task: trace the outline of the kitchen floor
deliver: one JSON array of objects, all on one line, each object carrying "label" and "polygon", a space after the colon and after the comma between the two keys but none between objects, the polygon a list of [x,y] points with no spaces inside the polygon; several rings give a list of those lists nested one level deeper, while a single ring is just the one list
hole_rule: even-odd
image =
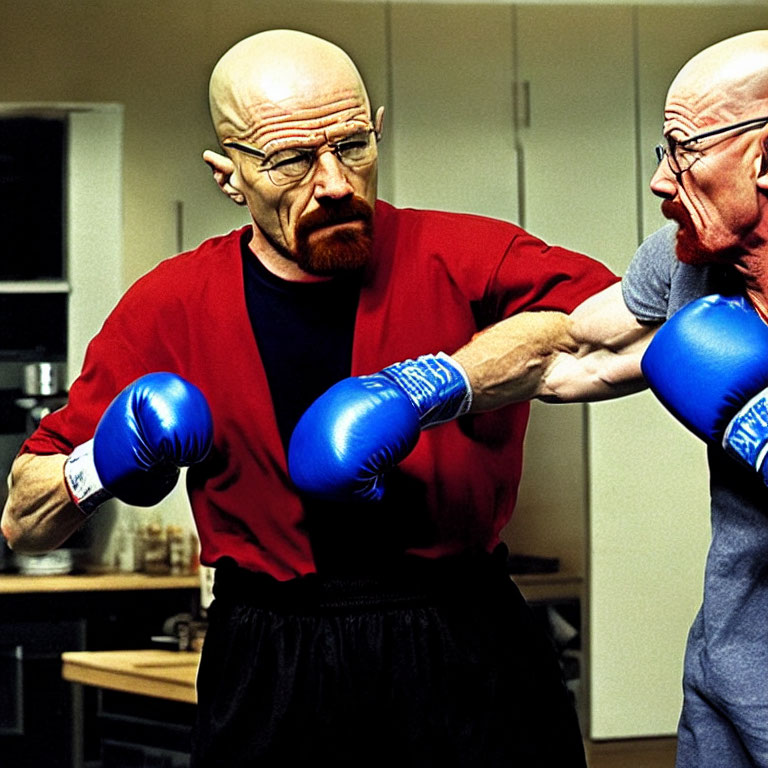
[{"label": "kitchen floor", "polygon": [[585,746],[589,768],[674,768],[676,740],[672,738],[658,738],[654,739],[640,739],[621,741],[599,742],[586,742]]}]

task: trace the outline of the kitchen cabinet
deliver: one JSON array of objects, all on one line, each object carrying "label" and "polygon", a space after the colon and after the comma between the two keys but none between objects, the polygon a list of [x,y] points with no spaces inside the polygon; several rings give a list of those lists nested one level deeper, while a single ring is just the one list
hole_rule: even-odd
[{"label": "kitchen cabinet", "polygon": [[512,93],[514,56],[513,13],[509,6],[488,7],[394,4],[390,10],[391,120],[388,128],[393,146],[393,201],[396,205],[462,211],[516,220],[518,211],[518,187]]},{"label": "kitchen cabinet", "polygon": [[[517,141],[521,169],[522,225],[546,241],[589,254],[619,272],[636,248],[636,200],[633,39],[633,13],[631,7],[574,6],[565,13],[560,5],[518,5],[515,10],[516,51]],[[519,502],[507,534],[511,546],[524,546],[539,554],[552,553],[560,557],[564,567],[586,576],[589,491],[587,479],[587,410],[582,404],[553,406],[534,403],[526,444],[525,467]]]},{"label": "kitchen cabinet", "polygon": [[70,692],[56,679],[60,672],[60,653],[63,648],[85,649],[85,619],[76,615],[49,615],[43,623],[38,616],[3,616],[0,632],[0,688],[3,692],[3,705],[0,709],[0,743],[4,764],[18,768],[46,765],[55,768],[74,768],[79,750],[76,704]]},{"label": "kitchen cabinet", "polygon": [[62,655],[62,675],[77,691],[82,686],[96,695],[100,768],[129,768],[133,766],[162,765],[168,768],[187,768],[189,764],[191,731],[195,715],[195,682],[200,655],[196,652],[139,649],[133,650],[67,652]]}]

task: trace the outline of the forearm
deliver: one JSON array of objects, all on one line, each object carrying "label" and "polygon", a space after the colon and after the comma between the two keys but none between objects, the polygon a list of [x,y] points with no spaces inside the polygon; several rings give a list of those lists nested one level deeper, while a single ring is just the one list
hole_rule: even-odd
[{"label": "forearm", "polygon": [[46,552],[59,546],[88,519],[72,501],[64,483],[63,466],[67,457],[63,455],[43,455],[23,454],[14,461],[9,478],[9,494],[2,516],[2,533],[14,551],[32,554]]},{"label": "forearm", "polygon": [[611,349],[589,349],[580,355],[560,355],[549,368],[541,384],[538,398],[550,402],[581,402],[606,400],[638,392],[646,387],[640,366],[642,355],[651,337],[641,339],[617,350]]},{"label": "forearm", "polygon": [[617,397],[636,392],[646,387],[641,368],[642,357],[658,327],[639,323],[625,305],[620,282],[592,297],[576,308],[569,318],[569,331],[578,349],[575,354],[558,354],[545,373],[539,395],[542,399],[557,402],[595,401]]},{"label": "forearm", "polygon": [[570,315],[554,312],[528,312],[511,317],[483,331],[452,356],[467,372],[474,395],[472,411],[492,410],[511,403],[536,398],[556,402],[571,402],[612,398],[638,391],[646,386],[640,368],[641,356],[656,331],[654,327],[641,325],[625,306],[618,283],[584,302]]},{"label": "forearm", "polygon": [[570,357],[578,354],[578,345],[571,333],[572,322],[567,315],[557,312],[532,312],[516,315],[491,326],[475,336],[469,343],[451,355],[467,372],[473,392],[472,411],[479,412],[495,409],[510,403],[524,401],[547,394],[547,375],[560,356]]}]

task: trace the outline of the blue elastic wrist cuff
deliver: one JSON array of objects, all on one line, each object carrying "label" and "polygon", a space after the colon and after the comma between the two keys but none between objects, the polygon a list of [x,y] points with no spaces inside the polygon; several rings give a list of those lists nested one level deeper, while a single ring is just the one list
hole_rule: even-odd
[{"label": "blue elastic wrist cuff", "polygon": [[407,360],[387,367],[380,372],[399,386],[407,393],[418,413],[420,425],[422,429],[455,419],[468,411],[472,402],[472,392],[467,375],[461,366],[442,352],[437,355],[425,355],[413,360]]},{"label": "blue elastic wrist cuff", "polygon": [[764,390],[748,402],[730,422],[723,437],[723,446],[728,454],[739,460],[755,470],[760,471],[765,463],[765,458],[768,451],[768,390]]}]

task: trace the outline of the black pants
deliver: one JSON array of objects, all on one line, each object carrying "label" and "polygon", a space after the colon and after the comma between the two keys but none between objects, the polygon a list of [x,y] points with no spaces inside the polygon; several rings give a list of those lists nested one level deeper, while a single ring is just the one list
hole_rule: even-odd
[{"label": "black pants", "polygon": [[285,583],[230,567],[217,572],[214,601],[198,678],[198,714],[193,753],[193,768],[313,765],[320,757],[333,766],[456,767],[584,768],[585,762],[580,731],[552,647],[506,573],[502,557],[483,555],[436,562],[407,559],[390,573],[359,580],[308,577]]}]

